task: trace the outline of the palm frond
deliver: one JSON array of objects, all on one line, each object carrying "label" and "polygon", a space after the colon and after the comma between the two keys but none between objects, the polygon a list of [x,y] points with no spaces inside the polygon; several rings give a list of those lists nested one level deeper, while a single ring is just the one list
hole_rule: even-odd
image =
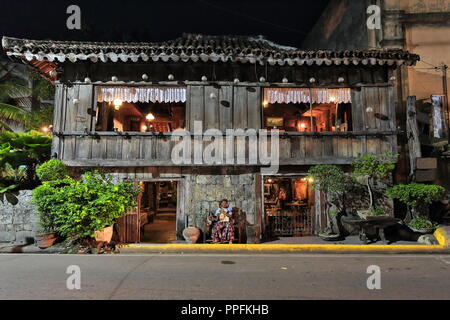
[{"label": "palm frond", "polygon": [[13,99],[27,97],[32,95],[32,90],[28,87],[24,85],[9,81],[7,82],[0,83],[0,95],[3,96],[8,96],[8,97]]},{"label": "palm frond", "polygon": [[12,121],[20,123],[22,123],[26,121],[28,117],[29,112],[18,106],[16,106],[4,103],[0,103],[0,120],[3,120],[3,122],[8,121]]}]

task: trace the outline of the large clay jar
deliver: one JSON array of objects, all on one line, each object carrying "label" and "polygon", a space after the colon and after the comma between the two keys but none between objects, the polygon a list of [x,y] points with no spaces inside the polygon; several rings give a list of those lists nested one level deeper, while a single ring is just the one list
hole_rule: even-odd
[{"label": "large clay jar", "polygon": [[101,242],[107,242],[107,243],[111,242],[111,241],[113,234],[113,226],[110,226],[103,229],[104,230],[95,231],[95,237],[96,241]]},{"label": "large clay jar", "polygon": [[198,228],[194,227],[188,227],[183,230],[182,234],[185,240],[189,243],[196,243],[200,235],[200,231]]}]

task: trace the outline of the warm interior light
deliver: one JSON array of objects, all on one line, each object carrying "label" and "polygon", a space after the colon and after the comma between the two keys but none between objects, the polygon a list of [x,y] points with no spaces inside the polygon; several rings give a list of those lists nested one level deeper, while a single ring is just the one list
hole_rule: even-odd
[{"label": "warm interior light", "polygon": [[141,127],[141,131],[144,132],[146,132],[148,128],[146,125],[142,125]]},{"label": "warm interior light", "polygon": [[41,128],[41,131],[45,133],[48,133],[49,132],[49,128],[45,126]]},{"label": "warm interior light", "polygon": [[333,96],[330,97],[330,102],[333,102],[333,104],[336,100],[337,99]]},{"label": "warm interior light", "polygon": [[267,101],[263,101],[263,106],[266,107],[268,106],[268,102]]},{"label": "warm interior light", "polygon": [[313,181],[314,183],[314,179],[311,177],[309,177],[308,180],[308,182],[312,183]]},{"label": "warm interior light", "polygon": [[306,128],[306,125],[303,123],[301,123],[300,126],[302,128]]},{"label": "warm interior light", "polygon": [[154,115],[152,113],[148,113],[146,116],[146,119],[149,121],[151,121],[155,119]]},{"label": "warm interior light", "polygon": [[121,99],[115,99],[113,102],[114,108],[117,110],[119,110],[122,104],[123,103]]}]

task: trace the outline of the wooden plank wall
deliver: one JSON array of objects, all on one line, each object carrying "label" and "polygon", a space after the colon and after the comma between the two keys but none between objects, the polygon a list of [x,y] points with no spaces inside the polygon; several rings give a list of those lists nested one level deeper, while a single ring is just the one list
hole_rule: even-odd
[{"label": "wooden plank wall", "polygon": [[188,130],[193,131],[194,121],[202,121],[204,130],[213,128],[221,130],[242,128],[243,129],[250,128],[261,129],[261,87],[237,86],[210,86],[190,85],[187,90],[190,96],[187,105],[187,115],[191,117],[188,120]]},{"label": "wooden plank wall", "polygon": [[[64,125],[61,127],[65,131],[91,131],[91,116],[88,112],[89,109],[95,109],[96,103],[94,103],[94,86],[89,84],[81,85],[74,85],[71,87],[66,87],[66,100],[63,109],[62,121]],[[76,98],[79,103],[74,103]]]},{"label": "wooden plank wall", "polygon": [[[79,166],[85,165],[102,166],[161,166],[174,165],[171,160],[171,153],[175,143],[168,135],[127,136],[111,133],[98,136],[73,134],[60,137],[61,145],[61,153],[60,157],[70,165]],[[380,136],[376,134],[355,133],[335,135],[330,134],[300,135],[289,135],[280,137],[280,164],[290,165],[328,163],[342,164],[351,163],[352,159],[362,154],[373,153],[377,154],[389,151],[395,152],[393,141],[396,135],[388,134]],[[247,138],[245,147],[248,156],[250,145]],[[203,141],[203,150],[211,142]],[[192,152],[190,163],[194,164],[193,158],[194,152]],[[234,137],[234,145],[237,140],[243,137]],[[244,165],[255,165],[247,161]],[[270,144],[270,137],[266,143]],[[194,150],[192,145],[190,150]],[[234,151],[236,155],[236,146]]]}]

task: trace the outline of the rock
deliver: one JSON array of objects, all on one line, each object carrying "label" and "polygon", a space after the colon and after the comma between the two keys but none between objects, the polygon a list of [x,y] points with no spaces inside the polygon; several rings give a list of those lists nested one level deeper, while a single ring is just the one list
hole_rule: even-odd
[{"label": "rock", "polygon": [[426,235],[422,235],[418,238],[417,242],[423,244],[430,245],[434,245],[438,244],[437,240],[436,239],[433,235],[428,234]]}]

